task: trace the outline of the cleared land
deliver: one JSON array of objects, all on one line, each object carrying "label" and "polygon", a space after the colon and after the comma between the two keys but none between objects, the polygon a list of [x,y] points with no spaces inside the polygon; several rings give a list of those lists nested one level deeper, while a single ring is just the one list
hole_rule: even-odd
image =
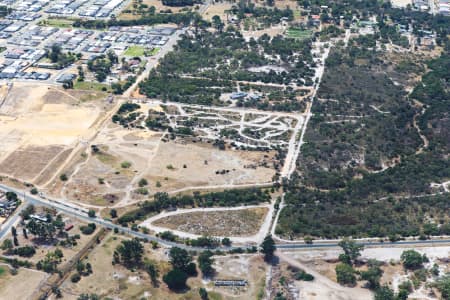
[{"label": "cleared land", "polygon": [[0,299],[30,299],[34,294],[39,285],[44,279],[48,277],[46,273],[38,271],[26,269],[22,268],[18,269],[18,274],[14,276],[10,274],[8,268],[1,266],[1,267],[4,272],[0,276]]},{"label": "cleared land", "polygon": [[[175,13],[180,11],[184,7],[174,7],[166,6],[162,4],[162,1],[158,0],[144,0],[139,2],[139,5],[146,5],[149,7],[154,6],[157,12],[170,10]],[[130,20],[137,19],[141,17],[141,13],[136,9],[134,7],[136,1],[130,1],[129,4],[122,12],[118,17],[118,19],[125,20]],[[148,9],[143,10],[148,12]]]},{"label": "cleared land", "polygon": [[[336,249],[326,249],[328,250],[310,251],[299,250],[294,252],[283,252],[282,257],[285,258],[295,265],[297,261],[306,270],[315,272],[316,281],[308,282],[296,282],[296,286],[299,288],[302,299],[323,299],[327,298],[340,299],[363,299],[361,295],[364,290],[359,287],[354,288],[350,288],[341,287],[331,288],[336,281],[335,268],[337,264],[339,254],[343,252]],[[395,247],[391,248],[368,248],[362,251],[361,260],[375,259],[383,263],[381,267],[383,273],[381,280],[381,284],[387,284],[396,291],[398,288],[399,284],[412,278],[411,272],[405,272],[400,262],[400,257],[402,252],[414,248],[400,247]],[[427,268],[431,268],[436,262],[442,275],[450,270],[447,260],[450,253],[450,247],[446,246],[441,247],[419,247],[414,249],[422,254],[426,254],[430,261],[424,265]],[[417,287],[410,296],[414,299],[433,299],[431,289],[421,287]],[[347,294],[341,293],[347,289]],[[361,286],[360,282],[357,286]]]},{"label": "cleared land", "polygon": [[[70,166],[65,171],[68,177],[61,191],[61,195],[73,200],[101,206],[116,204],[127,204],[131,201],[147,199],[149,195],[159,192],[173,192],[196,187],[221,187],[225,188],[237,184],[267,183],[272,181],[272,177],[275,173],[274,163],[276,151],[250,151],[229,149],[223,150],[213,146],[211,141],[206,142],[200,138],[194,137],[177,138],[173,140],[168,138],[166,132],[157,132],[142,128],[124,128],[109,121],[99,132],[86,151],[80,156],[75,156]],[[162,111],[161,107],[146,104],[139,109],[138,113],[146,113],[150,108],[154,111]],[[146,184],[139,185],[140,179],[146,179]],[[296,123],[292,119],[288,123]],[[280,118],[279,122],[285,119]]]},{"label": "cleared land", "polygon": [[[3,104],[0,108],[0,138],[2,142],[0,146],[0,168],[2,175],[13,176],[19,179],[34,182],[38,180],[40,176],[53,161],[58,160],[62,163],[61,156],[68,156],[67,150],[74,149],[82,139],[86,139],[94,133],[93,126],[101,115],[102,108],[92,102],[84,104],[80,103],[80,99],[65,91],[52,88],[48,86],[15,84],[10,90]],[[53,171],[58,169],[60,165],[53,165]]]},{"label": "cleared land", "polygon": [[200,235],[217,236],[244,236],[253,235],[257,233],[268,211],[268,208],[254,208],[250,209],[246,209],[231,211],[197,212],[180,214],[163,218],[155,221],[153,224],[159,226]]},{"label": "cleared land", "polygon": [[123,55],[136,57],[143,56],[145,52],[145,48],[141,46],[131,46],[127,48],[127,50],[123,53],[125,54]]},{"label": "cleared land", "polygon": [[286,30],[286,35],[291,38],[302,39],[310,38],[313,32],[310,30],[304,30],[296,28],[290,28]]},{"label": "cleared land", "polygon": [[[89,262],[92,266],[93,272],[91,275],[84,277],[77,283],[72,283],[69,278],[62,284],[61,289],[65,299],[76,299],[82,293],[96,293],[100,298],[109,297],[120,299],[140,299],[144,298],[173,300],[174,299],[191,299],[200,300],[198,292],[198,287],[204,286],[200,276],[189,278],[187,284],[191,289],[182,294],[171,292],[162,281],[162,276],[169,271],[171,267],[167,260],[165,249],[161,248],[156,250],[150,249],[150,244],[145,244],[145,259],[149,259],[155,261],[159,270],[160,275],[158,281],[158,286],[153,286],[147,273],[142,271],[137,271],[133,272],[118,264],[112,265],[111,263],[114,250],[119,245],[123,238],[109,235],[93,250],[85,262]],[[211,294],[212,299],[230,299],[222,297],[213,292]]]}]

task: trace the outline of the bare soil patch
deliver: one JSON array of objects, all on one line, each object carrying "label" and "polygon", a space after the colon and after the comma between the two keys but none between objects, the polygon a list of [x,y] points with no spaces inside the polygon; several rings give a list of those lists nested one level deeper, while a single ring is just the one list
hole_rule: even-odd
[{"label": "bare soil patch", "polygon": [[180,215],[169,216],[155,221],[154,225],[165,227],[172,229],[200,235],[219,236],[247,236],[257,234],[260,227],[268,211],[268,208],[253,208],[249,209],[226,211],[198,212],[178,214]]},{"label": "bare soil patch", "polygon": [[54,146],[45,147],[33,146],[28,146],[26,147],[17,149],[3,160],[0,164],[0,169],[3,174],[8,174],[8,175],[30,181],[42,171],[63,149],[62,147]]},{"label": "bare soil patch", "polygon": [[249,281],[247,287],[214,287],[212,283],[208,285],[212,290],[218,292],[231,299],[259,299],[260,295],[264,295],[265,276],[267,271],[267,265],[262,258],[262,256],[257,254],[250,255],[220,256],[215,257],[214,267],[216,270],[216,274],[215,278],[220,279],[233,279],[238,280],[240,279]]},{"label": "bare soil patch", "polygon": [[110,234],[91,252],[87,260],[92,266],[93,274],[82,278],[79,282],[75,284],[70,281],[70,277],[62,284],[61,289],[63,293],[64,299],[76,299],[81,293],[94,293],[100,296],[100,298],[109,297],[116,299],[139,299],[143,298],[158,299],[200,299],[198,295],[198,288],[202,283],[199,277],[189,278],[187,283],[190,288],[186,293],[180,294],[171,292],[162,281],[162,276],[168,272],[171,268],[167,260],[165,249],[150,249],[150,244],[145,244],[145,252],[144,257],[156,262],[160,275],[158,287],[153,286],[147,273],[141,270],[131,271],[118,264],[114,265],[111,264],[114,250],[125,237],[115,236]]},{"label": "bare soil patch", "polygon": [[[104,105],[102,109],[98,103],[83,104],[77,96],[50,86],[42,85],[15,83],[8,93],[4,103],[0,108],[0,138],[2,142],[0,146],[0,167],[4,175],[34,182],[40,182],[38,176],[51,164],[52,170],[57,170],[71,154],[71,148],[75,148],[81,142],[93,134],[93,126],[99,118],[102,110],[107,109]],[[46,174],[46,178],[50,178],[52,174]]]},{"label": "bare soil patch", "polygon": [[[270,182],[275,172],[272,168],[261,166],[263,161],[269,160],[275,153],[269,153],[253,151],[227,150],[220,150],[207,144],[200,145],[191,143],[185,144],[174,142],[168,142],[166,143],[161,143],[157,153],[151,163],[147,178],[149,178],[154,186],[154,182],[161,182],[161,187],[154,188],[155,191],[170,191],[188,187],[262,183]],[[269,158],[263,156],[268,154]]]},{"label": "bare soil patch", "polygon": [[0,279],[0,299],[29,299],[32,297],[42,281],[48,277],[48,274],[38,271],[20,268],[17,275],[13,276],[7,271],[8,273],[1,276]]}]

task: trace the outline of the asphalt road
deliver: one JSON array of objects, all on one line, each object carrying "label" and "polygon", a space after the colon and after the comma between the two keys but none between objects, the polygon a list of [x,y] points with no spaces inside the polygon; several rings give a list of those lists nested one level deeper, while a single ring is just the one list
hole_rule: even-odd
[{"label": "asphalt road", "polygon": [[[174,247],[174,246],[193,251],[201,251],[206,249],[201,247],[194,247],[164,240],[152,235],[132,230],[129,228],[118,225],[103,219],[99,217],[91,218],[87,215],[87,210],[68,203],[64,203],[53,200],[40,198],[40,197],[31,195],[23,191],[0,184],[0,189],[4,191],[9,191],[17,193],[20,197],[24,197],[25,203],[52,208],[62,212],[73,217],[102,226],[114,230],[116,227],[120,233],[127,234],[131,236],[157,242],[162,245],[169,247]],[[421,241],[413,240],[393,242],[359,242],[366,246],[377,246],[381,247],[392,246],[433,245],[450,243],[450,239],[438,239],[434,240],[427,240]],[[323,242],[311,244],[297,243],[283,243],[277,244],[277,249],[305,249],[334,248],[339,247],[337,242]],[[18,221],[20,211],[26,206],[22,204],[16,211],[2,226],[0,232],[0,240],[9,232],[11,227]],[[239,248],[245,249],[253,247],[250,245],[243,245],[245,246],[219,247],[214,249],[217,250],[227,251]]]}]

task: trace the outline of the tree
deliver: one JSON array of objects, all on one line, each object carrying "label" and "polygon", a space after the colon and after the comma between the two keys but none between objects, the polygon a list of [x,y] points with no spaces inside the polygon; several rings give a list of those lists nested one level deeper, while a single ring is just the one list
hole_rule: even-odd
[{"label": "tree", "polygon": [[17,237],[17,231],[15,227],[13,225],[11,228],[11,233],[13,237]]},{"label": "tree", "polygon": [[169,254],[170,262],[172,265],[174,269],[178,269],[186,272],[188,266],[192,261],[192,256],[184,249],[182,249],[178,247],[172,247],[170,250]]},{"label": "tree", "polygon": [[86,272],[87,274],[91,274],[93,273],[92,266],[89,262],[87,263],[86,264]]},{"label": "tree", "polygon": [[271,235],[267,235],[264,240],[260,246],[261,247],[261,251],[264,255],[265,262],[266,261],[270,261],[273,257],[273,255],[276,249],[275,243]]},{"label": "tree", "polygon": [[116,209],[111,209],[110,211],[110,215],[112,218],[116,218],[117,217],[117,213]]},{"label": "tree", "polygon": [[438,289],[441,293],[443,299],[448,300],[450,299],[450,275],[446,275],[437,280],[436,284],[435,284]]},{"label": "tree", "polygon": [[204,276],[208,276],[213,275],[215,270],[214,269],[212,266],[214,262],[214,259],[212,259],[213,254],[211,251],[207,250],[208,251],[203,251],[198,257],[198,263],[199,267],[202,272]]},{"label": "tree", "polygon": [[231,241],[228,237],[224,237],[221,242],[222,244],[223,245],[228,247],[231,246]]},{"label": "tree", "polygon": [[96,214],[95,210],[90,209],[88,212],[88,216],[91,218],[95,218]]},{"label": "tree", "polygon": [[182,289],[186,287],[186,281],[188,277],[188,275],[183,271],[175,268],[167,273],[167,274],[163,276],[163,281],[168,285],[169,289],[174,290],[178,290]]},{"label": "tree", "polygon": [[122,241],[121,245],[119,245],[116,249],[117,252],[120,256],[120,261],[122,261],[126,267],[138,266],[141,263],[144,250],[143,246],[139,240],[135,238],[136,239]]},{"label": "tree", "polygon": [[380,288],[376,290],[374,298],[376,300],[394,300],[395,298],[394,291],[387,286],[385,285]]},{"label": "tree", "polygon": [[76,273],[71,276],[71,281],[74,283],[78,283],[76,282],[80,281],[81,277],[79,273]]},{"label": "tree", "polygon": [[61,48],[58,44],[54,44],[51,46],[51,50],[49,54],[49,57],[52,63],[54,63],[58,62],[58,59],[61,53]]},{"label": "tree", "polygon": [[220,33],[223,29],[224,25],[220,18],[220,16],[216,15],[215,14],[212,18],[212,23],[214,28],[216,28]]},{"label": "tree", "polygon": [[359,245],[353,240],[347,238],[342,239],[338,244],[342,249],[344,251],[344,255],[340,255],[339,259],[344,263],[348,263],[352,265],[355,263],[356,259],[360,256],[360,252],[364,249],[364,245]]},{"label": "tree", "polygon": [[59,178],[60,178],[61,181],[67,181],[68,179],[67,175],[65,174],[61,174]]},{"label": "tree", "polygon": [[31,194],[34,195],[38,194],[38,192],[37,188],[33,187],[30,191]]},{"label": "tree", "polygon": [[424,257],[418,252],[414,250],[405,250],[401,255],[401,260],[405,269],[413,270],[416,269],[421,268],[423,267]]},{"label": "tree", "polygon": [[202,300],[207,300],[209,299],[208,294],[205,288],[200,288],[199,290],[199,294]]},{"label": "tree", "polygon": [[2,244],[1,249],[4,250],[11,250],[13,247],[13,241],[12,243],[11,239],[5,239]]},{"label": "tree", "polygon": [[336,266],[335,270],[337,278],[338,283],[342,284],[343,285],[355,285],[356,281],[356,278],[354,274],[355,272],[352,266],[344,263],[341,263]]},{"label": "tree", "polygon": [[143,187],[148,185],[148,181],[144,178],[141,178],[138,183],[139,187]]},{"label": "tree", "polygon": [[373,290],[378,289],[380,285],[379,282],[383,272],[380,268],[380,264],[378,261],[374,260],[369,260],[368,265],[368,270],[366,271],[362,271],[361,273],[361,277],[363,280],[367,280],[368,284],[368,288],[372,289]]},{"label": "tree", "polygon": [[79,300],[98,300],[101,298],[98,295],[94,294],[82,294],[76,299]]},{"label": "tree", "polygon": [[144,265],[145,270],[149,275],[151,279],[153,285],[155,285],[157,284],[157,280],[159,275],[159,271],[155,263],[150,261],[146,261]]}]

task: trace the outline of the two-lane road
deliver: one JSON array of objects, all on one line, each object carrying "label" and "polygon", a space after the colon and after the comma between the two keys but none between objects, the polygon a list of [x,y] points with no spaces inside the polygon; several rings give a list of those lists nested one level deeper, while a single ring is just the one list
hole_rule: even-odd
[{"label": "two-lane road", "polygon": [[[152,235],[132,230],[128,227],[124,227],[98,217],[91,218],[87,214],[87,210],[77,206],[72,203],[68,202],[67,203],[50,199],[43,199],[37,196],[31,195],[25,191],[13,188],[0,184],[0,190],[14,192],[23,198],[24,202],[8,220],[2,226],[0,230],[0,239],[4,238],[11,229],[11,227],[19,221],[20,213],[27,203],[30,204],[52,208],[62,212],[70,216],[108,228],[112,230],[117,229],[121,233],[126,234],[131,236],[156,242],[167,247],[179,247],[187,250],[202,251],[206,248],[189,246],[184,244],[167,241]],[[443,239],[423,240],[425,241],[415,240],[409,240],[394,242],[362,241],[358,242],[366,246],[389,247],[402,246],[437,245],[450,244],[450,238],[441,238]],[[298,243],[278,243],[276,248],[281,249],[308,249],[335,248],[339,247],[337,241],[325,241],[312,244]],[[243,246],[221,247],[214,249],[225,251],[238,248],[247,249],[254,245],[241,245]]]}]

